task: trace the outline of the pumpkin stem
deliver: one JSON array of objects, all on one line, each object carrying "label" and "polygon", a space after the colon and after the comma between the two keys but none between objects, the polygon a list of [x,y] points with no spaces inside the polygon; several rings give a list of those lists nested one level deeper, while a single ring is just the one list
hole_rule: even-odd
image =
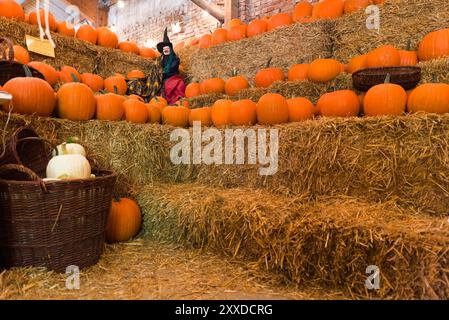
[{"label": "pumpkin stem", "polygon": [[236,67],[234,67],[231,74],[232,77],[236,77],[237,75],[237,71]]},{"label": "pumpkin stem", "polygon": [[390,83],[391,76],[390,73],[388,73],[385,79],[384,83],[386,84]]},{"label": "pumpkin stem", "polygon": [[32,73],[28,66],[27,65],[23,65],[23,67],[25,74],[26,77],[33,77]]},{"label": "pumpkin stem", "polygon": [[437,83],[438,82],[437,77],[437,76],[434,72],[432,75],[432,81],[433,83]]},{"label": "pumpkin stem", "polygon": [[73,82],[78,83],[79,81],[77,77],[76,78],[75,74],[71,73],[71,77],[73,81]]},{"label": "pumpkin stem", "polygon": [[66,142],[68,144],[72,144],[77,143],[79,142],[79,138],[77,137],[69,137]]},{"label": "pumpkin stem", "polygon": [[115,202],[119,202],[121,199],[121,197],[117,195],[115,195],[114,194],[113,199]]},{"label": "pumpkin stem", "polygon": [[270,57],[266,65],[266,68],[269,68],[271,64],[273,58],[271,57]]},{"label": "pumpkin stem", "polygon": [[113,90],[114,88],[114,93],[117,94],[118,94],[118,90],[117,86],[114,85]]},{"label": "pumpkin stem", "polygon": [[408,39],[407,43],[406,48],[407,51],[411,51],[411,39]]}]

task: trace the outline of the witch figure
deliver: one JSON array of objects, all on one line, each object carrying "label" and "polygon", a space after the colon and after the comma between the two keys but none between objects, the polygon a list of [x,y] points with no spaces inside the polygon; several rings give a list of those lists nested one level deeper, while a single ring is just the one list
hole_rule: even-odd
[{"label": "witch figure", "polygon": [[157,44],[157,50],[162,54],[161,64],[163,71],[163,76],[161,92],[163,97],[167,100],[170,105],[172,105],[179,101],[180,99],[185,97],[185,83],[179,72],[180,60],[176,54],[173,49],[173,45],[170,41],[168,34],[167,27],[164,32],[164,37],[163,41]]}]

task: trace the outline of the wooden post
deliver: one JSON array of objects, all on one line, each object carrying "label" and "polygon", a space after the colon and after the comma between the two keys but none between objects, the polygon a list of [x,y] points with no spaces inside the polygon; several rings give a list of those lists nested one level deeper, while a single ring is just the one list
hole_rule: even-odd
[{"label": "wooden post", "polygon": [[202,9],[209,13],[212,17],[216,18],[221,24],[223,24],[225,19],[224,16],[223,12],[217,8],[218,7],[212,5],[208,2],[204,0],[189,0],[198,6]]},{"label": "wooden post", "polygon": [[225,4],[224,9],[225,10],[224,17],[225,25],[227,25],[231,20],[235,18],[239,18],[239,1],[237,0],[225,0]]}]

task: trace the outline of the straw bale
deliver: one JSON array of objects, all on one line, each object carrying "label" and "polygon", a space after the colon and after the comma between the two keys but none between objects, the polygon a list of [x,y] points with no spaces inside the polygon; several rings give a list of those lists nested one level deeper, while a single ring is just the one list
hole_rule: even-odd
[{"label": "straw bale", "polygon": [[335,20],[333,36],[333,54],[336,59],[346,62],[351,58],[362,53],[366,53],[373,49],[383,45],[389,44],[401,49],[406,49],[408,41],[411,41],[412,48],[417,49],[420,41],[428,33],[440,29],[447,28],[449,24],[449,2],[446,0],[387,0],[383,5],[379,6],[380,10],[380,30],[370,30],[366,27],[366,23],[368,16],[363,10],[350,14],[344,15],[342,18]]},{"label": "straw bale", "polygon": [[[322,197],[311,203],[303,197],[285,197],[247,188],[224,189],[194,184],[150,186],[139,194],[138,201],[144,209],[144,216],[146,236],[151,239],[164,238],[234,257],[241,257],[265,270],[284,275],[287,279],[301,285],[311,284],[348,291],[352,297],[416,299],[447,299],[449,295],[449,232],[447,218],[415,215],[398,207],[392,202],[379,204],[348,197]],[[380,289],[372,291],[366,290],[365,281],[368,276],[365,272],[370,264],[380,268]]]},{"label": "straw bale", "polygon": [[329,56],[331,52],[330,31],[334,22],[328,21],[322,21],[309,24],[296,24],[268,32],[258,36],[234,42],[229,42],[206,49],[192,48],[187,48],[179,52],[181,60],[186,68],[189,75],[199,81],[216,76],[229,77],[235,67],[238,73],[245,76],[249,79],[253,79],[257,71],[265,67],[268,60],[272,57],[272,66],[281,68],[286,71],[292,64],[312,60],[316,58]]},{"label": "straw bale", "polygon": [[[60,143],[71,136],[77,136],[88,149],[89,154],[97,161],[102,168],[115,170],[118,174],[117,193],[122,194],[136,193],[143,186],[158,182],[172,183],[183,182],[197,182],[207,185],[230,188],[245,186],[255,188],[263,188],[282,195],[306,195],[312,199],[321,196],[349,195],[372,201],[395,201],[402,206],[438,215],[447,214],[449,206],[449,115],[416,114],[400,117],[356,118],[339,119],[333,118],[324,118],[272,127],[279,130],[279,164],[277,173],[272,176],[259,176],[260,165],[174,165],[170,159],[170,149],[178,142],[169,140],[173,127],[152,124],[138,125],[122,122],[110,122],[98,121],[74,122],[65,120],[14,115],[8,127],[8,132],[22,125],[28,125],[55,144]],[[0,123],[2,129],[6,120],[6,114],[0,112]],[[255,130],[269,127],[255,126]]]},{"label": "straw bale", "polygon": [[[103,77],[108,77],[117,72],[125,74],[134,69],[139,69],[148,74],[154,68],[158,68],[156,60],[143,58],[134,54],[124,53],[117,49],[111,49],[93,45],[87,42],[61,35],[57,33],[52,33],[52,37],[55,42],[56,46],[55,52],[56,58],[45,57],[31,52],[31,60],[43,61],[57,68],[67,65],[75,67],[81,72],[97,73]],[[6,37],[12,40],[16,44],[25,46],[25,35],[39,36],[39,31],[37,26],[15,21],[0,17],[0,37]]]}]

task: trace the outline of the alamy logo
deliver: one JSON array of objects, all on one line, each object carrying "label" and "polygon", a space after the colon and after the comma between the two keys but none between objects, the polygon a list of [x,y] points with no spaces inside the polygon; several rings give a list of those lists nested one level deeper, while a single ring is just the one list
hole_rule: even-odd
[{"label": "alamy logo", "polygon": [[188,129],[175,129],[170,136],[170,141],[175,142],[179,142],[170,150],[170,157],[173,164],[198,165],[200,164],[211,165],[215,164],[238,165],[248,164],[253,165],[260,164],[259,174],[264,176],[277,174],[278,168],[278,152],[279,144],[278,129],[226,129],[223,131],[213,128],[202,129],[200,122],[196,121],[193,124],[192,134]]}]

